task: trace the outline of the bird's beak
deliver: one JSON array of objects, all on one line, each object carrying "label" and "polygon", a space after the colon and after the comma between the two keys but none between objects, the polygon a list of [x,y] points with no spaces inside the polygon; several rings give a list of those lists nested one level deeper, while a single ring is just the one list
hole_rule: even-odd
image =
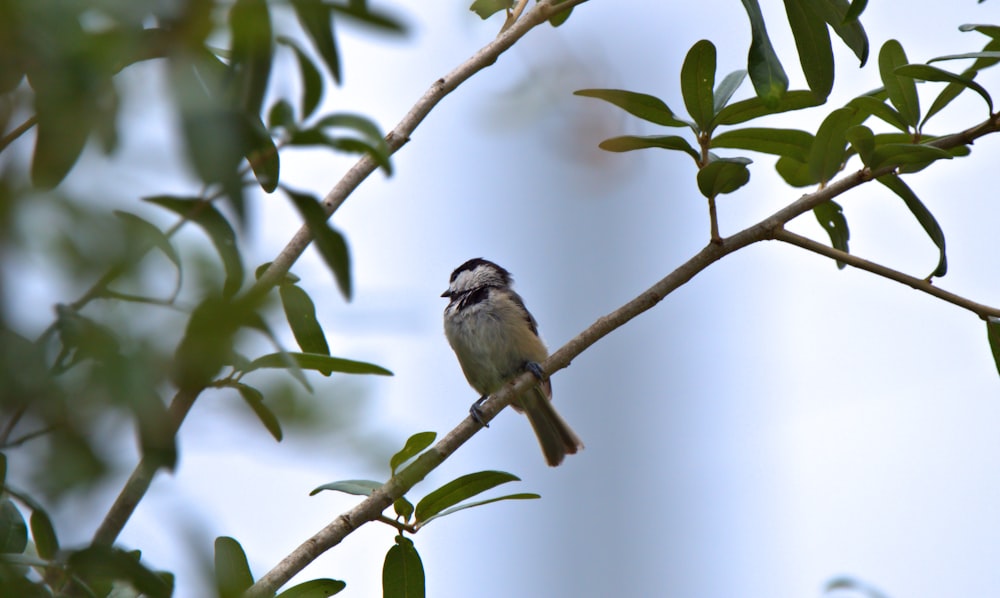
[{"label": "bird's beak", "polygon": [[449,297],[449,299],[451,295],[450,291],[447,290],[441,294],[441,297]]}]

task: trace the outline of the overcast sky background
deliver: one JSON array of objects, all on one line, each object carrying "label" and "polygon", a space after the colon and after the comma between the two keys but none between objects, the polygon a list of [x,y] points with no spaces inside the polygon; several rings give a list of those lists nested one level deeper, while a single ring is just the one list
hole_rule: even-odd
[{"label": "overcast sky background", "polygon": [[[588,596],[809,597],[838,575],[857,576],[895,597],[986,596],[1000,588],[1000,451],[998,381],[981,320],[962,310],[864,272],[837,269],[826,259],[774,241],[747,248],[713,266],[653,309],[584,353],[553,379],[556,405],[588,446],[557,469],[547,468],[525,419],[507,411],[413,491],[412,499],[462,474],[483,469],[511,471],[524,480],[499,491],[541,493],[543,500],[500,503],[441,519],[412,538],[424,561],[429,596]],[[352,244],[356,292],[347,305],[312,249],[292,268],[315,299],[334,354],[379,363],[395,372],[394,378],[314,380],[323,407],[318,427],[276,444],[230,395],[205,394],[181,431],[182,462],[177,474],[159,476],[120,540],[143,549],[149,564],[178,573],[178,596],[203,596],[212,538],[229,534],[242,542],[257,576],[358,499],[331,493],[308,497],[309,490],[330,480],[387,477],[387,457],[415,431],[450,431],[474,399],[441,331],[442,293],[452,269],[470,257],[486,257],[508,267],[552,350],[654,283],[704,246],[708,236],[707,211],[689,158],[673,152],[604,153],[596,144],[616,134],[656,134],[657,129],[597,100],[573,97],[572,90],[591,87],[621,88],[658,95],[680,113],[679,70],[686,51],[697,39],[712,39],[718,48],[719,76],[744,66],[750,35],[745,14],[736,0],[646,3],[594,0],[578,8],[563,28],[537,28],[496,63],[443,101],[395,158],[395,176],[372,175],[332,219]],[[482,23],[459,2],[384,3],[413,26],[405,41],[378,37],[353,27],[340,27],[346,85],[326,97],[324,110],[364,112],[389,130],[427,87],[495,36],[499,20]],[[940,164],[906,179],[938,219],[948,239],[949,274],[935,284],[987,304],[1000,304],[996,257],[995,136],[976,144],[971,158]],[[837,84],[827,107],[770,120],[770,125],[815,130],[823,114],[879,84],[876,53],[886,39],[899,38],[912,62],[981,48],[987,38],[957,31],[962,23],[998,21],[995,2],[872,2],[863,18],[873,57],[862,71],[848,49],[837,44]],[[934,269],[937,250],[898,198],[874,183],[839,198],[851,228],[852,252],[919,277]],[[148,148],[149,162],[122,175],[117,193],[189,191],[166,108],[154,100],[165,84],[155,66],[123,72],[125,80],[148,91],[127,97],[122,118],[146,123],[124,148]],[[396,532],[387,526],[367,525],[297,578],[331,577],[348,581],[345,597],[379,595],[382,559]],[[732,234],[801,196],[773,175],[773,158],[754,154],[750,185],[719,200],[721,233]],[[273,258],[299,225],[286,199],[260,196],[246,247],[250,268]],[[353,161],[346,157],[289,152],[282,161],[284,183],[323,195]],[[780,2],[763,2],[769,30],[795,88],[804,88]],[[950,133],[986,118],[982,100],[968,93],[927,129]],[[112,169],[93,157],[66,183],[81,191],[107,192]],[[57,515],[84,540],[94,531],[80,524],[80,505],[65,505]],[[289,73],[274,80],[274,95],[297,98],[293,60],[286,56]],[[789,228],[828,243],[814,218],[805,214]],[[25,302],[22,322],[42,328],[50,314]],[[86,506],[103,513],[119,486],[112,484]],[[986,71],[982,82],[998,90],[997,72]],[[122,463],[132,466],[134,447],[123,447]],[[135,204],[111,191],[108,201]],[[923,94],[925,110],[939,86]],[[353,427],[346,439],[335,422]],[[748,81],[736,98],[753,94]]]}]

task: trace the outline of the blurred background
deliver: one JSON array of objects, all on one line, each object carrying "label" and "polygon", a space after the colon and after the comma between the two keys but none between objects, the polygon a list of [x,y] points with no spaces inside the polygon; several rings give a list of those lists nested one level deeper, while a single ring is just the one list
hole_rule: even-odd
[{"label": "blurred background", "polygon": [[[717,263],[648,312],[598,343],[553,378],[555,402],[588,447],[555,470],[546,466],[525,418],[507,410],[413,491],[411,499],[472,470],[500,469],[523,478],[503,491],[541,493],[541,501],[502,502],[441,519],[413,537],[425,565],[428,596],[594,596],[802,597],[822,595],[825,584],[840,575],[863,579],[892,597],[989,596],[1000,588],[1000,452],[998,382],[982,322],[971,314],[899,285],[775,242],[754,245]],[[332,218],[350,241],[355,277],[355,299],[345,304],[327,268],[311,248],[293,269],[314,299],[334,355],[375,362],[395,372],[394,378],[311,378],[317,390],[312,407],[280,402],[292,382],[268,381],[287,435],[278,445],[229,390],[205,393],[180,431],[180,465],[174,475],[160,475],[121,537],[122,545],[142,546],[144,560],[177,573],[177,596],[208,595],[212,538],[230,534],[242,543],[258,576],[358,499],[333,493],[307,494],[330,480],[388,477],[387,459],[413,432],[454,428],[475,398],[441,332],[442,293],[453,268],[471,257],[486,257],[507,267],[552,350],[672,271],[707,243],[709,218],[687,157],[654,150],[613,155],[596,148],[608,136],[658,132],[606,103],[571,95],[580,88],[618,88],[654,94],[682,113],[678,71],[689,46],[705,37],[717,45],[719,76],[745,66],[751,33],[742,7],[734,1],[628,3],[592,0],[559,29],[541,27],[441,103],[394,158],[395,175],[374,174]],[[482,22],[459,2],[386,5],[411,27],[407,38],[386,38],[356,27],[339,30],[346,84],[325,98],[325,109],[366,113],[389,131],[429,85],[493,38],[501,19]],[[995,228],[1000,214],[992,178],[999,144],[994,134],[974,146],[972,155],[906,178],[947,234],[950,270],[940,286],[985,304],[1000,304]],[[89,151],[64,184],[66,192],[136,209],[136,194],[190,191],[195,181],[183,165],[162,71],[152,62],[124,70],[123,154],[143,147],[144,163],[122,165]],[[837,80],[826,107],[771,118],[769,124],[813,131],[828,110],[880,85],[875,57],[884,40],[898,38],[913,63],[981,47],[986,38],[957,30],[964,23],[998,21],[994,2],[872,2],[863,16],[873,55],[865,68],[836,40]],[[879,185],[866,185],[840,198],[851,230],[851,252],[921,278],[934,269],[936,249],[898,198]],[[41,258],[4,259],[10,322],[31,339],[51,322],[51,304],[72,298],[85,282],[54,281]],[[382,559],[396,531],[370,524],[313,564],[298,578],[331,577],[347,581],[346,597],[379,595]],[[798,198],[773,172],[773,158],[755,154],[750,185],[718,201],[722,235],[732,234]],[[138,457],[134,442],[108,447],[121,468],[82,500],[63,501],[52,509],[65,546],[86,542]],[[249,268],[274,258],[301,222],[286,200],[254,195],[244,251]],[[294,151],[283,157],[282,182],[324,195],[354,159]],[[770,33],[795,89],[805,87],[781,5],[762,2]],[[933,122],[931,133],[954,132],[985,119],[982,101],[968,92]],[[828,237],[808,214],[788,227],[825,243]],[[25,216],[25,226],[62,228],[41,205]],[[293,78],[278,71],[270,93],[297,95]],[[985,71],[980,82],[997,90],[997,72]],[[20,140],[24,160],[31,150],[30,136]],[[747,81],[735,97],[753,94]]]}]

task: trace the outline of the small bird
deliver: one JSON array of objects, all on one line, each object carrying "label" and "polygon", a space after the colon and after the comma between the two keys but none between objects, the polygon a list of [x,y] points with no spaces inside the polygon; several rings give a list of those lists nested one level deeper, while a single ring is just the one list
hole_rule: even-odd
[{"label": "small bird", "polygon": [[574,454],[585,446],[551,404],[551,384],[548,379],[541,383],[542,373],[540,363],[548,357],[548,351],[538,335],[537,324],[521,298],[511,287],[512,277],[507,270],[488,260],[476,258],[466,262],[452,272],[448,290],[441,295],[451,300],[444,312],[444,327],[446,336],[457,357],[468,382],[482,397],[469,408],[473,418],[480,422],[479,405],[512,378],[526,370],[531,372],[541,381],[515,400],[512,405],[516,411],[525,413],[538,439],[549,466],[558,466],[567,454]]}]

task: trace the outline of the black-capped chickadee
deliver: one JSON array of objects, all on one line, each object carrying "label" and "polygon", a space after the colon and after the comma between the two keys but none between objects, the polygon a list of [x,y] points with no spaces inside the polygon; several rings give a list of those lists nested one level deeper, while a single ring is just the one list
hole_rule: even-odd
[{"label": "black-capped chickadee", "polygon": [[[479,406],[489,395],[497,391],[510,379],[528,369],[541,380],[540,363],[548,357],[548,351],[538,335],[536,321],[526,308],[522,299],[511,287],[512,277],[507,270],[488,260],[477,258],[463,263],[451,275],[449,288],[441,296],[451,299],[444,312],[444,327],[446,336],[458,359],[469,384],[483,396],[470,409],[476,420]],[[567,454],[574,454],[584,447],[580,439],[557,412],[551,402],[551,382],[545,379],[511,403],[515,410],[526,414],[550,466],[558,466]]]}]

